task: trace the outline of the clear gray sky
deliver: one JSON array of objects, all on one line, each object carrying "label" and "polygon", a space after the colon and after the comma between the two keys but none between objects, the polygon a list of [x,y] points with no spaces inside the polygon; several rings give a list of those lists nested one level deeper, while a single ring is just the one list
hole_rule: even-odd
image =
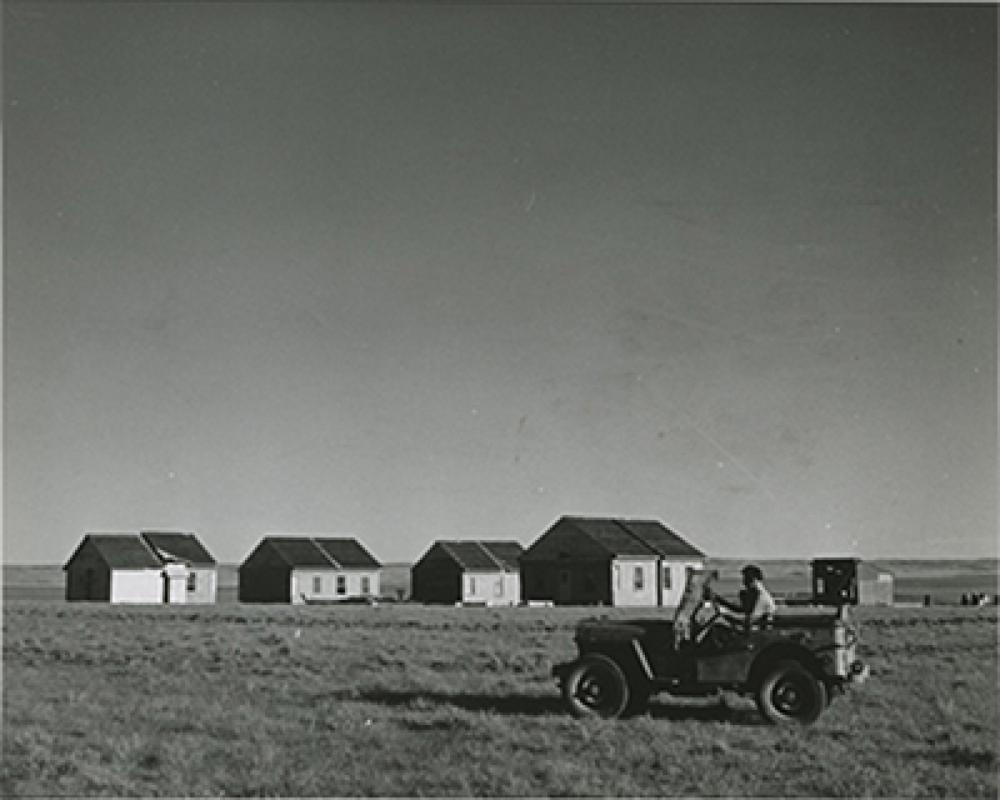
[{"label": "clear gray sky", "polygon": [[383,4],[266,2],[4,3],[5,561],[61,564],[86,531],[195,530],[220,561],[241,561],[266,532],[356,534],[382,561],[415,560],[435,538],[515,538],[527,544],[563,513],[659,518],[713,556],[803,557],[850,552],[866,556],[975,557],[997,554],[996,286],[997,9],[986,6]]}]

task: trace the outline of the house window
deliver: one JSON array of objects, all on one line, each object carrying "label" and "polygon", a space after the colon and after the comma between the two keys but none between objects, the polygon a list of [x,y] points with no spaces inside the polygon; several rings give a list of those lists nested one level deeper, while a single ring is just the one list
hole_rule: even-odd
[{"label": "house window", "polygon": [[312,590],[314,594],[322,594],[322,580],[321,576],[313,576],[313,586]]},{"label": "house window", "polygon": [[496,580],[495,585],[495,596],[499,598],[504,596],[504,582],[502,576]]},{"label": "house window", "polygon": [[192,571],[188,573],[187,582],[187,592],[195,592],[197,588],[197,573]]},{"label": "house window", "polygon": [[644,589],[644,569],[640,566],[636,566],[634,569],[633,587],[635,591],[640,591]]},{"label": "house window", "polygon": [[469,576],[469,594],[476,594],[476,581],[475,576]]},{"label": "house window", "polygon": [[669,566],[665,566],[663,573],[663,588],[666,590],[670,590],[672,587],[671,571]]},{"label": "house window", "polygon": [[347,583],[346,576],[338,575],[336,579],[336,593],[339,595],[345,595],[347,592]]},{"label": "house window", "polygon": [[369,595],[371,590],[370,583],[370,576],[361,576],[361,593],[364,595]]}]

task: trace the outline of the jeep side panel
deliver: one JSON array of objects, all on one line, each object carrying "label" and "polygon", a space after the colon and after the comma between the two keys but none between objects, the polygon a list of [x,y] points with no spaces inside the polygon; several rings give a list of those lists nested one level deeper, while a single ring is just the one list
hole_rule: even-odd
[{"label": "jeep side panel", "polygon": [[699,657],[696,662],[696,679],[699,683],[738,684],[745,683],[749,675],[752,663],[757,655],[755,651],[745,648],[740,650],[721,653],[716,655]]}]

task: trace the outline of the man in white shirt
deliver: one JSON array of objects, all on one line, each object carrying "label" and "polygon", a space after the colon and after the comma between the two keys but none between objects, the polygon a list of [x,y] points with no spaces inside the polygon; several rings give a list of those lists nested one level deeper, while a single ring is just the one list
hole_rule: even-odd
[{"label": "man in white shirt", "polygon": [[757,565],[746,565],[741,571],[745,589],[740,591],[740,604],[734,604],[717,595],[713,597],[718,604],[741,616],[727,616],[731,621],[742,624],[744,630],[765,625],[774,615],[776,608],[776,603],[764,584],[762,571]]}]

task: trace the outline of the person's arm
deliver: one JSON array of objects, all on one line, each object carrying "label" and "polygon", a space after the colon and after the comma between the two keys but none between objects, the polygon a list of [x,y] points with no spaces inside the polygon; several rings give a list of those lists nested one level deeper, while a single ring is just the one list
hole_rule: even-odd
[{"label": "person's arm", "polygon": [[738,612],[742,612],[743,610],[742,606],[731,602],[722,596],[713,593],[713,601],[718,605],[731,611]]}]

